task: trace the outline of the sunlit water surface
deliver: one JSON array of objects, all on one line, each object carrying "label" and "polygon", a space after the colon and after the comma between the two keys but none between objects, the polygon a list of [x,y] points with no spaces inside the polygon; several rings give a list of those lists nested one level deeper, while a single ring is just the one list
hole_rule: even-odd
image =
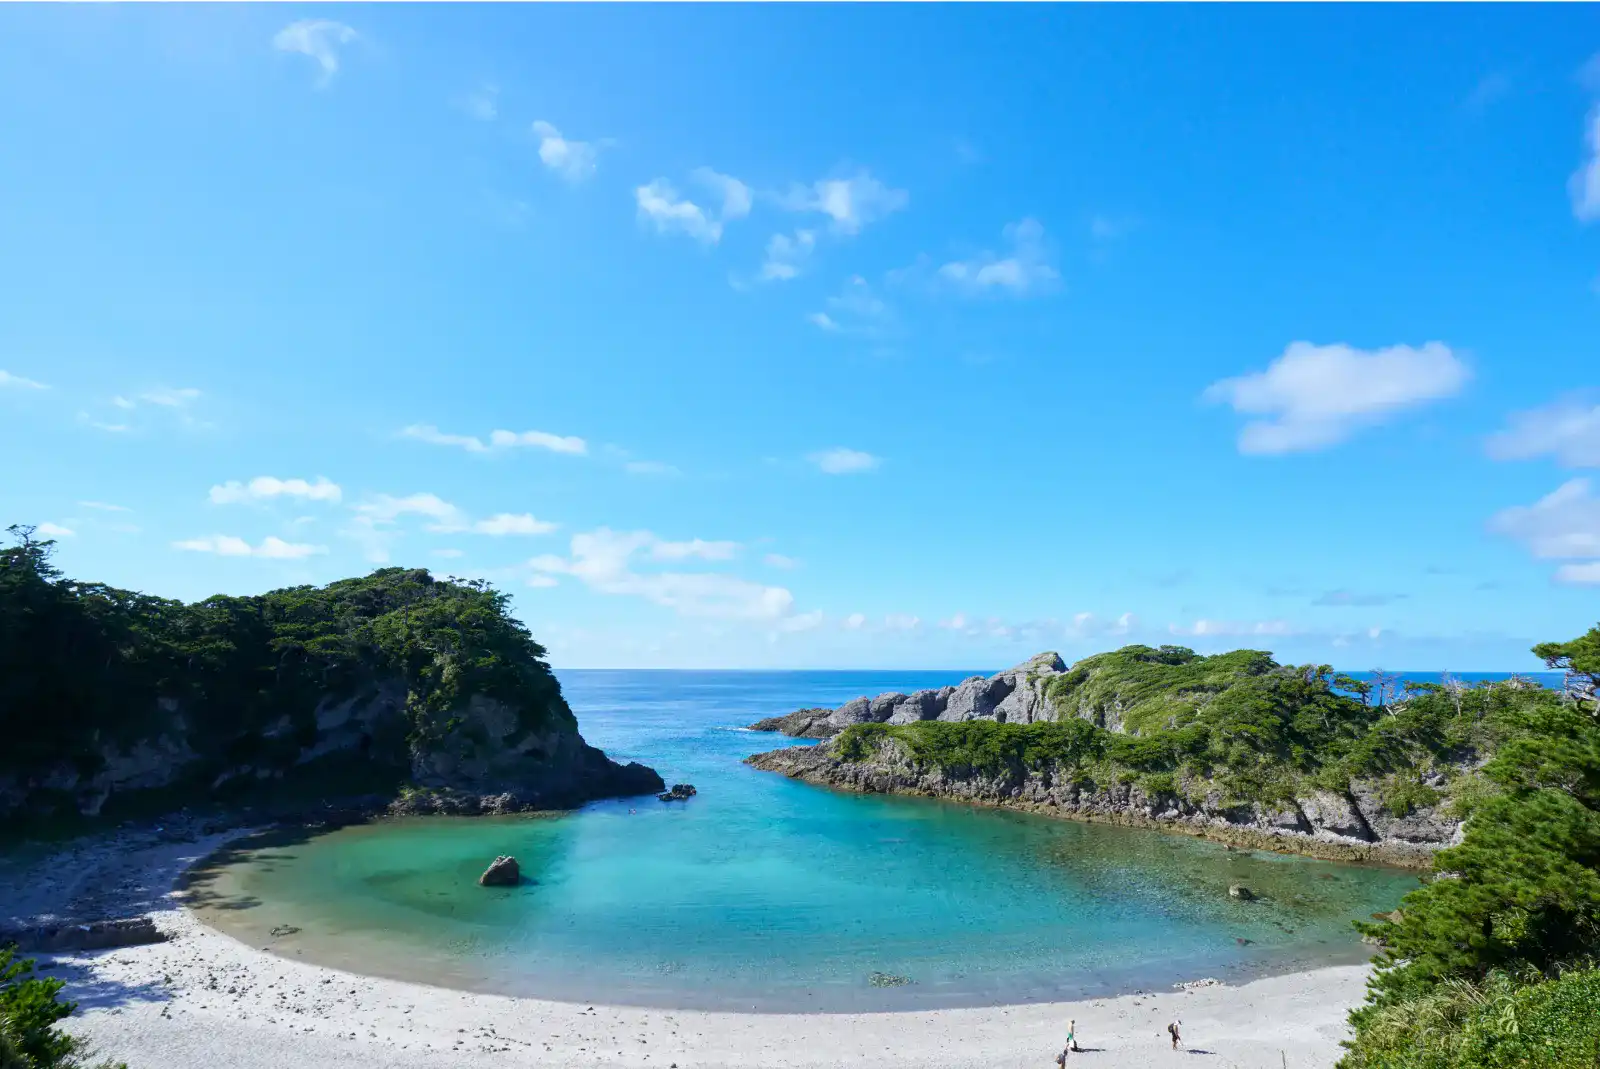
[{"label": "sunlit water surface", "polygon": [[[831,1011],[992,1004],[1152,989],[1204,976],[1225,978],[1366,958],[1350,921],[1392,908],[1417,879],[1401,871],[1235,851],[1183,836],[1076,823],[924,800],[842,794],[747,768],[742,757],[792,741],[739,726],[804,705],[834,705],[853,696],[955,683],[967,673],[561,672],[562,683],[587,738],[620,759],[645,759],[670,782],[693,782],[701,792],[685,805],[644,798],[598,803],[566,816],[388,821],[256,847],[205,875],[195,889],[206,919],[255,946],[357,971],[463,988],[570,1000],[702,1008]],[[496,854],[515,855],[526,878],[516,889],[481,889],[475,879]],[[1251,886],[1261,899],[1242,903],[1226,895],[1232,882]]]}]

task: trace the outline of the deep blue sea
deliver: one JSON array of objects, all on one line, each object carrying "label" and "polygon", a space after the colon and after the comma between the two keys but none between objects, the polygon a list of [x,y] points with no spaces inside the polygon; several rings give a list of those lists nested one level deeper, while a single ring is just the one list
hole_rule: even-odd
[{"label": "deep blue sea", "polygon": [[[602,802],[559,817],[413,820],[354,827],[253,855],[215,879],[213,921],[257,945],[342,967],[459,987],[574,1000],[706,1008],[835,1011],[1072,998],[1364,958],[1350,921],[1391,908],[1417,880],[1403,871],[1237,851],[1182,836],[1076,823],[928,800],[842,794],[753,770],[740,762],[753,752],[802,742],[744,728],[759,718],[882,692],[945,685],[979,672],[560,671],[561,682],[587,739],[615,757],[653,764],[668,782],[693,782],[701,792],[685,805],[648,798]],[[529,881],[516,889],[482,889],[474,881],[488,860],[503,852],[517,856]],[[1228,898],[1228,884],[1246,883],[1263,896],[1250,904]],[[288,937],[269,934],[281,924],[299,929]]]}]

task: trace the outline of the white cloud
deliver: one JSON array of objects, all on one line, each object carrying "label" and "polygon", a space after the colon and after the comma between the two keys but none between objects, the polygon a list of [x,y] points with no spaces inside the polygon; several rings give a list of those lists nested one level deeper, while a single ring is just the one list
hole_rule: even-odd
[{"label": "white cloud", "polygon": [[845,284],[840,293],[827,299],[828,312],[814,312],[807,317],[810,322],[827,332],[872,337],[880,336],[891,326],[894,318],[893,311],[885,301],[877,295],[866,279],[860,276],[852,276]]},{"label": "white cloud", "polygon": [[430,493],[416,493],[402,497],[380,494],[367,501],[355,506],[356,512],[375,523],[391,523],[405,515],[417,515],[430,518],[441,524],[460,524],[462,512],[455,506]]},{"label": "white cloud", "polygon": [[[1535,558],[1577,560],[1600,559],[1600,498],[1592,495],[1590,481],[1585,478],[1576,478],[1568,481],[1532,505],[1507,508],[1492,517],[1489,524],[1491,531],[1524,543]],[[1588,566],[1576,570],[1581,574]]]},{"label": "white cloud", "polygon": [[457,559],[463,557],[464,553],[462,550],[453,548],[441,548],[433,550],[431,555],[437,557],[445,559]]},{"label": "white cloud", "polygon": [[743,218],[749,214],[753,203],[753,195],[749,187],[734,177],[721,174],[705,166],[692,171],[691,177],[703,185],[722,195],[720,218],[725,222]]},{"label": "white cloud", "polygon": [[551,576],[543,574],[535,574],[528,577],[525,585],[532,588],[551,588],[559,585],[559,581]]},{"label": "white cloud", "polygon": [[840,624],[845,630],[860,630],[865,627],[867,619],[865,615],[859,612],[849,614]]},{"label": "white cloud", "polygon": [[1094,613],[1085,611],[1075,614],[1065,629],[1065,637],[1075,639],[1103,636],[1122,636],[1131,632],[1138,624],[1137,616],[1130,612],[1125,612],[1113,620],[1103,620]]},{"label": "white cloud", "polygon": [[677,476],[683,474],[676,466],[656,461],[627,461],[624,466],[626,471],[631,474],[654,476]]},{"label": "white cloud", "polygon": [[501,513],[487,519],[477,521],[469,528],[475,533],[495,536],[514,535],[540,535],[549,533],[557,529],[558,524],[537,519],[529,513],[519,514]]},{"label": "white cloud", "polygon": [[1568,564],[1560,566],[1554,574],[1554,578],[1557,582],[1569,585],[1600,585],[1600,561],[1593,561],[1582,564]]},{"label": "white cloud", "polygon": [[905,191],[889,188],[864,170],[851,177],[820,180],[808,186],[796,186],[779,199],[780,206],[792,211],[814,212],[828,215],[834,232],[845,235],[855,235],[867,224],[902,209],[908,204],[909,198]]},{"label": "white cloud", "polygon": [[143,402],[159,406],[176,408],[187,407],[201,396],[201,391],[194,388],[181,388],[175,389],[162,387],[139,394],[138,399]]},{"label": "white cloud", "polygon": [[76,531],[67,527],[48,522],[38,524],[37,533],[49,537],[76,537]]},{"label": "white cloud", "polygon": [[115,424],[94,420],[87,413],[79,412],[79,419],[87,425],[99,430],[109,433],[125,433],[131,430],[131,426],[127,424]]},{"label": "white cloud", "polygon": [[812,630],[822,625],[825,619],[825,614],[820,610],[814,610],[809,612],[787,616],[779,619],[775,625],[776,630],[781,633],[795,633]]},{"label": "white cloud", "polygon": [[869,453],[841,447],[831,449],[810,454],[807,459],[817,466],[820,471],[827,474],[849,474],[873,470],[881,464],[881,459]]},{"label": "white cloud", "polygon": [[213,504],[227,504],[266,500],[279,497],[287,497],[338,504],[343,494],[338,485],[320,476],[313,482],[297,478],[284,480],[269,476],[259,476],[246,483],[232,481],[211,487],[208,496]]},{"label": "white cloud", "polygon": [[542,431],[532,430],[517,432],[502,430],[496,430],[491,433],[490,441],[493,448],[508,448],[527,447],[538,448],[562,454],[583,455],[587,454],[587,444],[584,439],[573,436],[561,436]]},{"label": "white cloud", "polygon": [[986,251],[973,259],[946,263],[938,271],[939,277],[969,292],[981,292],[999,288],[1020,295],[1045,289],[1060,276],[1048,260],[1042,225],[1029,217],[1004,228],[1004,236],[1010,247],[1009,254],[1004,256]]},{"label": "white cloud", "polygon": [[949,630],[972,633],[975,629],[971,620],[963,612],[956,612],[951,617],[938,621],[938,627]]},{"label": "white cloud", "polygon": [[1204,391],[1206,401],[1227,403],[1240,414],[1267,417],[1248,421],[1238,436],[1239,451],[1246,454],[1274,454],[1323,448],[1344,440],[1361,427],[1376,423],[1400,411],[1457,394],[1469,378],[1469,370],[1446,345],[1431,341],[1418,348],[1400,345],[1374,351],[1359,350],[1343,344],[1320,346],[1300,341],[1292,343],[1265,371],[1219,381]]},{"label": "white cloud", "polygon": [[737,551],[737,543],[699,540],[668,542],[648,531],[619,532],[603,528],[572,535],[569,558],[545,553],[526,562],[535,573],[573,576],[600,593],[639,596],[687,616],[759,621],[778,627],[792,615],[793,595],[785,588],[762,585],[723,573],[648,572],[639,570],[635,565],[651,561],[679,561],[694,557],[706,560],[726,560]]},{"label": "white cloud", "polygon": [[798,276],[815,248],[815,234],[812,230],[800,229],[795,231],[793,238],[784,234],[775,234],[769,239],[759,276],[763,281],[790,280]]},{"label": "white cloud", "polygon": [[287,542],[274,536],[269,536],[256,546],[251,546],[246,540],[233,536],[217,535],[173,542],[174,548],[187,551],[210,553],[222,556],[245,557],[257,557],[269,559],[299,559],[327,552],[327,547]]},{"label": "white cloud", "polygon": [[769,566],[785,570],[791,570],[799,566],[799,562],[793,558],[779,553],[767,553],[762,560]]},{"label": "white cloud", "polygon": [[40,390],[48,389],[48,386],[35,380],[12,374],[4,370],[0,370],[0,389],[9,388]]},{"label": "white cloud", "polygon": [[318,85],[325,86],[339,70],[339,48],[357,39],[358,35],[353,28],[335,21],[323,19],[306,19],[291,23],[274,36],[273,45],[277,50],[307,56],[316,62],[320,69]]},{"label": "white cloud", "polygon": [[1587,157],[1568,181],[1575,217],[1584,222],[1590,222],[1600,219],[1600,103],[1589,110],[1585,123],[1585,141]]},{"label": "white cloud", "polygon": [[681,232],[705,244],[715,244],[721,239],[723,228],[721,221],[712,218],[697,204],[679,195],[671,183],[664,179],[657,179],[647,184],[636,188],[635,193],[639,220],[652,224],[658,233]]},{"label": "white cloud", "polygon": [[1286,636],[1294,633],[1290,625],[1283,620],[1272,620],[1253,622],[1242,622],[1215,620],[1201,618],[1189,625],[1169,624],[1169,630],[1171,634],[1201,637],[1278,636]]},{"label": "white cloud", "polygon": [[650,555],[652,559],[662,561],[673,561],[695,558],[711,561],[729,560],[736,556],[740,549],[739,543],[730,541],[707,541],[696,538],[689,541],[656,541],[650,545]]},{"label": "white cloud", "polygon": [[1550,454],[1566,467],[1600,467],[1600,407],[1569,398],[1540,409],[1512,414],[1508,427],[1490,438],[1487,444],[1489,454],[1496,459],[1525,459]]},{"label": "white cloud", "polygon": [[460,106],[469,116],[480,121],[493,121],[498,115],[497,103],[499,90],[496,86],[485,84],[461,97],[459,101]]},{"label": "white cloud", "polygon": [[99,511],[116,512],[131,512],[132,510],[128,507],[96,501],[80,501],[76,503],[81,507]]},{"label": "white cloud", "polygon": [[594,174],[597,168],[598,146],[592,143],[565,139],[555,126],[543,120],[532,123],[532,130],[539,139],[539,156],[544,166],[572,183],[581,182]]},{"label": "white cloud", "polygon": [[908,614],[889,614],[884,619],[885,628],[892,631],[914,631],[920,628],[922,622],[919,616]]},{"label": "white cloud", "polygon": [[585,455],[588,449],[586,440],[573,436],[562,436],[535,430],[516,432],[505,430],[492,430],[487,444],[477,436],[448,434],[431,425],[411,425],[400,431],[401,436],[433,444],[459,447],[474,453],[486,453],[496,449],[508,449],[520,447],[540,448],[563,454]]}]

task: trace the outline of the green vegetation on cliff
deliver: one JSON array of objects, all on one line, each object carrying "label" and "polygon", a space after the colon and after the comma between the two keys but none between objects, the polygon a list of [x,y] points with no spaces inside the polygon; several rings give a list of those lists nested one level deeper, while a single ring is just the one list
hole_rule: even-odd
[{"label": "green vegetation on cliff", "polygon": [[[1558,707],[1560,696],[1542,688],[1515,685],[1411,687],[1364,702],[1348,695],[1354,681],[1334,676],[1329,666],[1281,666],[1265,652],[1245,650],[1205,657],[1181,647],[1132,646],[1087,658],[1049,681],[1046,692],[1060,719],[1029,724],[927,721],[903,725],[857,724],[840,733],[838,753],[850,760],[864,760],[886,736],[903,741],[915,760],[945,769],[985,773],[1050,771],[1089,787],[1138,782],[1149,794],[1199,795],[1220,789],[1225,803],[1282,804],[1309,789],[1344,790],[1357,778],[1378,782],[1386,808],[1398,816],[1442,800],[1438,783],[1456,775],[1466,755],[1491,751],[1534,710]],[[1459,777],[1459,790],[1470,790],[1470,777]]]},{"label": "green vegetation on cliff", "polygon": [[268,770],[288,768],[317,737],[316,709],[334,700],[370,701],[380,687],[392,688],[405,710],[389,737],[373,737],[362,754],[362,766],[404,773],[410,753],[439,743],[464,727],[456,713],[475,694],[497,699],[516,713],[518,735],[576,726],[539,646],[508,612],[507,596],[479,582],[437,580],[425,571],[389,568],[322,587],[293,587],[250,597],[215,596],[191,605],[64,577],[50,562],[51,542],[33,540],[30,528],[11,528],[17,544],[0,551],[0,779],[11,775],[33,794],[48,793],[51,771],[66,765],[85,778],[97,772],[106,752],[158,740],[178,724],[195,778],[242,766]]}]

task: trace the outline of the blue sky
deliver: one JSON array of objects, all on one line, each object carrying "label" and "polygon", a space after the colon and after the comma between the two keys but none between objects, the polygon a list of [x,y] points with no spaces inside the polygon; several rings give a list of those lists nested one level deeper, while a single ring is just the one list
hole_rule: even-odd
[{"label": "blue sky", "polygon": [[69,573],[184,599],[329,580],[390,563],[493,579],[561,666],[995,667],[1053,647],[1071,657],[1131,641],[1261,649],[1349,668],[1528,670],[1530,642],[1576,635],[1600,618],[1600,30],[1587,7],[343,6],[0,7],[0,438],[5,522],[45,524]]}]

